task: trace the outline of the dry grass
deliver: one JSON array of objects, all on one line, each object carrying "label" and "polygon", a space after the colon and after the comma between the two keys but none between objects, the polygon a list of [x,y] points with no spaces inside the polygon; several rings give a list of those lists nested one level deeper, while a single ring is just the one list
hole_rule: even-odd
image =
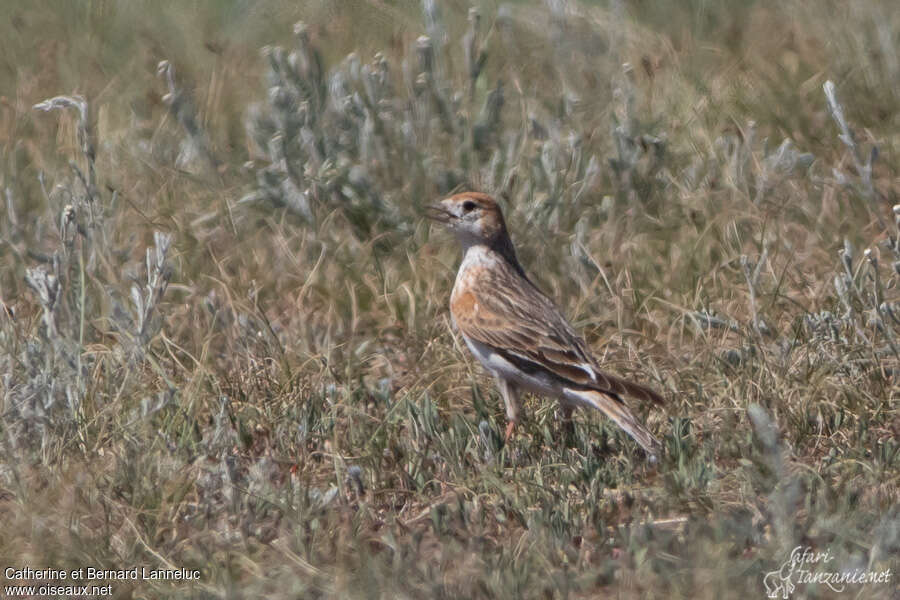
[{"label": "dry grass", "polygon": [[[484,5],[478,21],[459,3],[266,3],[70,3],[49,1],[13,10],[0,28],[0,181],[7,208],[0,225],[0,515],[0,567],[200,568],[198,583],[114,582],[114,597],[358,597],[411,598],[764,597],[763,578],[800,545],[830,550],[841,569],[898,569],[900,548],[900,439],[897,378],[900,367],[899,157],[900,17],[889,2],[730,2]],[[484,189],[503,199],[523,264],[559,303],[610,369],[654,385],[668,398],[664,410],[637,407],[667,446],[659,468],[648,468],[635,444],[595,415],[579,414],[574,437],[564,440],[551,403],[531,397],[521,437],[504,447],[502,402],[449,325],[447,302],[459,254],[453,242],[421,220],[422,205],[461,186]],[[844,592],[889,599],[896,587],[873,585]],[[827,587],[810,585],[795,592],[827,598]]]}]

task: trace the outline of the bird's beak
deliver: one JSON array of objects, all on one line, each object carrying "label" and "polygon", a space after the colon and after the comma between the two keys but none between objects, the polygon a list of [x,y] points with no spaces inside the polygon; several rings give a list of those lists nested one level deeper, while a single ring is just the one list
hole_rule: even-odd
[{"label": "bird's beak", "polygon": [[456,215],[454,215],[440,204],[433,204],[426,207],[425,212],[426,218],[441,223],[448,223]]}]

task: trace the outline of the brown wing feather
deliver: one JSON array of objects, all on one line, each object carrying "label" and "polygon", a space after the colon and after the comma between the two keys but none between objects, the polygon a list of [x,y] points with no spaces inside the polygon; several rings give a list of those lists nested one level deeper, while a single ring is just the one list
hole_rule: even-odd
[{"label": "brown wing feather", "polygon": [[[661,396],[649,388],[600,371],[584,340],[578,336],[551,300],[504,262],[502,268],[479,269],[471,274],[466,286],[467,293],[452,304],[451,309],[458,327],[467,336],[481,343],[489,345],[521,366],[523,360],[537,368],[542,368],[567,383],[602,392],[617,397],[624,395],[661,404],[663,400]],[[507,325],[512,319],[520,325],[513,329]]]}]

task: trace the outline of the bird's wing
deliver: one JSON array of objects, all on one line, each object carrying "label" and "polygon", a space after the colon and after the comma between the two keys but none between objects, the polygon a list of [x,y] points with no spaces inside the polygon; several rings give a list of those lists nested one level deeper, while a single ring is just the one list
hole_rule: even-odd
[{"label": "bird's wing", "polygon": [[662,404],[662,398],[651,389],[603,372],[599,370],[584,341],[575,332],[551,300],[526,279],[510,268],[484,270],[481,276],[472,277],[451,306],[458,327],[462,333],[476,341],[489,346],[526,373],[544,372],[566,384],[599,391],[618,397],[624,395]]}]

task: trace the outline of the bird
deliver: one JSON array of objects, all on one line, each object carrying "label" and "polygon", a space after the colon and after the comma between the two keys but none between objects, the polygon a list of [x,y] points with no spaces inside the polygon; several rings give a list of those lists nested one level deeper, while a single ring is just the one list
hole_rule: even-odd
[{"label": "bird", "polygon": [[464,192],[453,195],[427,207],[426,217],[441,224],[455,235],[462,247],[463,255],[450,297],[450,310],[453,323],[471,352],[494,378],[505,405],[507,421],[505,440],[509,442],[522,415],[521,397],[524,391],[557,399],[567,416],[578,407],[598,410],[614,422],[643,448],[651,462],[656,462],[660,449],[660,443],[634,415],[625,403],[623,396],[663,404],[661,395],[648,387],[602,371],[583,338],[576,333],[554,302],[535,285],[520,264],[500,207],[490,195],[479,192]]}]

